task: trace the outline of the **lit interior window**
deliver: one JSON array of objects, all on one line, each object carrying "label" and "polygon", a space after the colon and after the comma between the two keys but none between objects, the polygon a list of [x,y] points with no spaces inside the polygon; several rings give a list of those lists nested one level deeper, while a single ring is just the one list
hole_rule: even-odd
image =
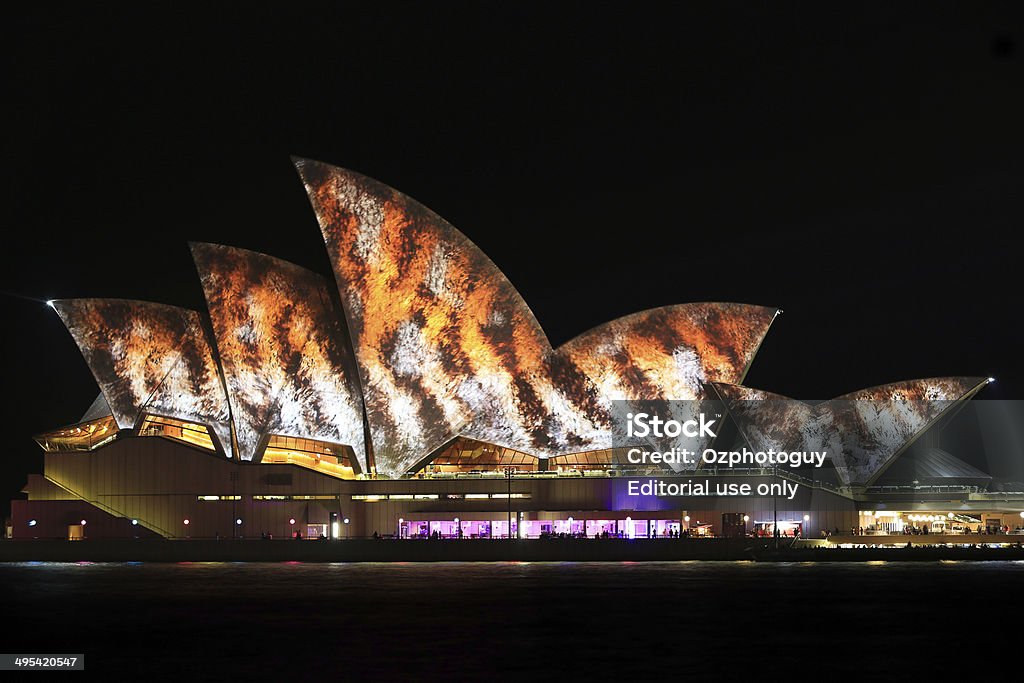
[{"label": "lit interior window", "polygon": [[351,449],[346,446],[305,438],[278,436],[272,436],[262,458],[262,464],[292,464],[311,469],[342,479],[355,479],[355,473],[352,466]]},{"label": "lit interior window", "polygon": [[538,457],[506,448],[496,446],[461,437],[435,456],[422,470],[426,476],[463,475],[501,475],[504,467],[513,466],[519,472],[538,471]]},{"label": "lit interior window", "polygon": [[35,440],[45,452],[63,452],[86,451],[92,450],[112,441],[118,433],[118,428],[112,416],[108,416],[100,419],[78,424],[49,432],[36,436]]},{"label": "lit interior window", "polygon": [[208,429],[204,425],[187,422],[167,417],[147,415],[139,431],[139,436],[153,436],[169,438],[191,444],[210,451],[216,450]]}]

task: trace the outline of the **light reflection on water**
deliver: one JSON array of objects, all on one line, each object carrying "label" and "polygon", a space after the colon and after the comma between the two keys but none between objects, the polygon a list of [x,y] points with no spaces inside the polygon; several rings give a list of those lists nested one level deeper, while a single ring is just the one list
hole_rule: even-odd
[{"label": "light reflection on water", "polygon": [[1013,613],[1023,608],[1024,562],[975,562],[779,563],[686,561],[655,563],[233,563],[27,563],[0,565],[0,589],[8,623],[18,625],[3,650],[85,652],[90,670],[146,672],[156,661],[165,674],[221,673],[258,678],[281,670],[394,680],[473,679],[494,675],[541,676],[570,659],[573,673],[602,680],[614,671],[640,679],[666,677],[684,656],[687,676],[713,675],[723,659],[738,664],[771,652],[776,665],[803,666],[809,656],[820,656],[885,630],[885,645],[860,664],[864,673],[892,674],[892,667],[935,645],[928,628],[901,628],[894,624],[938,624],[967,608]]}]

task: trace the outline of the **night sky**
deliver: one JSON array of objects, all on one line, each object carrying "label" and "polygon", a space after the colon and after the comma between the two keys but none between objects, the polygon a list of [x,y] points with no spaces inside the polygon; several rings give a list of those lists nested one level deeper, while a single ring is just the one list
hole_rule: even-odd
[{"label": "night sky", "polygon": [[218,242],[262,251],[331,275],[321,235],[289,155],[318,159],[365,173],[412,196],[450,221],[485,251],[523,294],[555,346],[601,322],[641,309],[682,302],[726,300],[783,307],[745,383],[798,398],[821,399],[889,381],[940,375],[996,376],[978,398],[1023,399],[1020,235],[1024,203],[1024,4],[1006,3],[925,4],[758,4],[672,8],[579,4],[323,4],[261,10],[245,5],[187,10],[176,4],[112,8],[36,6],[9,11],[2,30],[6,170],[1,285],[5,444],[0,497],[5,502],[43,462],[31,434],[77,420],[98,392],[89,370],[46,299],[91,296],[137,298],[204,309],[202,294],[186,241]]}]

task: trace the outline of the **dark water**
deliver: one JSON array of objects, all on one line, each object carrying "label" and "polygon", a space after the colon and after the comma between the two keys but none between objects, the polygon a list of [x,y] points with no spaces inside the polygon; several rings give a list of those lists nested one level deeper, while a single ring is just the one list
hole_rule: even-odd
[{"label": "dark water", "polygon": [[711,562],[664,563],[434,564],[65,564],[35,563],[0,565],[5,632],[0,652],[84,652],[89,671],[144,675],[149,679],[194,678],[267,680],[301,676],[329,680],[683,680],[717,679],[810,680],[875,676],[890,681],[903,671],[919,674],[979,673],[979,654],[1018,657],[1024,646],[1024,562],[827,564],[770,564]]}]

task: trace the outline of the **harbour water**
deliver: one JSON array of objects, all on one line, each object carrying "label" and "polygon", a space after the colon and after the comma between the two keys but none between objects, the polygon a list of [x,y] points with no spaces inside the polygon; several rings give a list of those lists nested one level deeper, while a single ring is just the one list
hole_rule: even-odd
[{"label": "harbour water", "polygon": [[822,680],[841,674],[892,679],[896,672],[977,672],[981,662],[1018,658],[1023,644],[1024,562],[755,563],[751,562],[653,562],[645,563],[362,563],[340,564],[260,563],[17,563],[0,565],[5,631],[2,653],[85,653],[87,671],[154,678],[225,678],[264,680],[303,675],[338,680],[542,680],[552,678],[607,680],[725,679]]}]

